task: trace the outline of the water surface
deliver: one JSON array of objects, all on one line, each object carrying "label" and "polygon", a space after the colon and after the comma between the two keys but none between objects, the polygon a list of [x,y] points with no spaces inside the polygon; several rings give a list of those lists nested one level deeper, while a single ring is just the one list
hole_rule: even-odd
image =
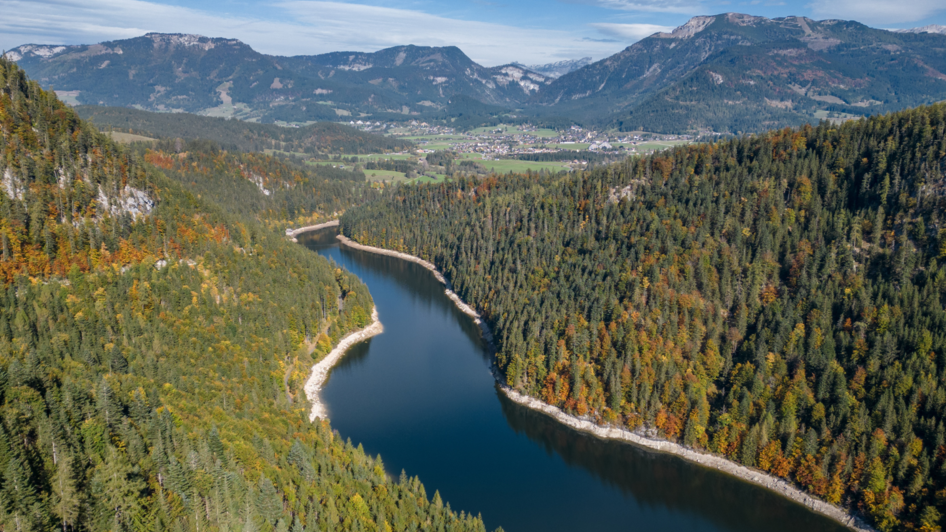
[{"label": "water surface", "polygon": [[772,492],[711,469],[625,443],[604,440],[572,430],[539,413],[512,402],[498,390],[488,369],[490,360],[475,323],[455,307],[431,273],[419,265],[402,260],[338,247],[333,229],[298,237],[301,243],[352,271],[370,288],[385,332],[353,347],[334,369],[322,393],[334,429],[373,456],[380,454],[389,473],[419,476],[431,497],[436,489],[454,510],[482,515],[489,531],[501,525],[507,532],[597,530],[750,532],[841,532],[846,528]]}]

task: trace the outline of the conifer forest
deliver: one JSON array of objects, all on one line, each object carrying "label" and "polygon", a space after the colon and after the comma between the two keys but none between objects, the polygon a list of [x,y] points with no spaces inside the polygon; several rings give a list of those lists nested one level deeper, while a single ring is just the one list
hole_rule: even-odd
[{"label": "conifer forest", "polygon": [[946,225],[946,187],[946,105],[941,104],[838,125],[827,123],[675,149],[583,172],[462,178],[436,185],[387,189],[368,205],[348,210],[342,218],[343,233],[361,243],[406,252],[434,262],[452,282],[460,297],[479,310],[495,331],[498,366],[509,386],[575,415],[652,434],[722,456],[789,481],[813,495],[863,515],[879,530],[938,530],[946,503]]}]

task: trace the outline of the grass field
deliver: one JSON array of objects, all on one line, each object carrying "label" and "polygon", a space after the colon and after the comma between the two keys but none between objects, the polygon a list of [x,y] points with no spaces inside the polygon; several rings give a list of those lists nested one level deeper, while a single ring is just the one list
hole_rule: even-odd
[{"label": "grass field", "polygon": [[419,157],[417,155],[407,154],[371,154],[369,155],[365,155],[359,156],[359,161],[375,160],[382,159],[400,160],[415,159]]},{"label": "grass field", "polygon": [[518,173],[523,173],[529,170],[535,171],[542,170],[547,170],[556,172],[569,169],[566,165],[561,162],[540,162],[512,160],[492,160],[482,162],[485,168],[497,173],[507,173],[511,172]]},{"label": "grass field", "polygon": [[554,172],[567,169],[567,165],[562,162],[537,162],[506,159],[496,160],[483,160],[482,155],[466,153],[461,155],[458,160],[475,160],[484,166],[487,169],[497,173],[505,173],[512,172],[521,173],[530,170],[536,171],[544,169],[549,170]]},{"label": "grass field", "polygon": [[111,138],[117,142],[125,144],[133,142],[146,141],[152,141],[157,140],[152,138],[140,135],[127,133],[115,132],[110,133]]},{"label": "grass field", "polygon": [[649,142],[641,143],[635,146],[629,146],[636,148],[638,152],[646,152],[662,150],[688,144],[690,141],[660,141],[658,142]]},{"label": "grass field", "polygon": [[495,131],[498,129],[503,129],[503,134],[512,135],[517,135],[526,134],[545,138],[556,137],[559,135],[556,131],[549,129],[539,129],[535,131],[523,131],[520,127],[511,125],[498,125],[500,126],[485,127],[473,129],[469,133],[472,135],[478,135],[487,134]]},{"label": "grass field", "polygon": [[406,179],[406,175],[402,172],[383,170],[365,170],[364,172],[368,181],[401,181]]}]

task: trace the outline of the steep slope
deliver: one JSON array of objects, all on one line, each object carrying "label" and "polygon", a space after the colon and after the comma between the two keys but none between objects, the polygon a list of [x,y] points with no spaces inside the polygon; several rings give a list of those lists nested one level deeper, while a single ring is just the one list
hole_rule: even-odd
[{"label": "steep slope", "polygon": [[486,68],[475,63],[455,47],[440,48],[404,46],[368,53],[339,52],[314,56],[282,57],[262,55],[238,40],[201,37],[196,35],[150,33],[142,37],[90,45],[66,46],[23,45],[6,53],[7,58],[16,61],[30,76],[79,104],[131,107],[155,111],[182,111],[248,119],[304,121],[328,120],[354,113],[417,113],[444,108],[452,96],[463,95],[491,104],[516,105],[533,95],[551,79],[515,65]]},{"label": "steep slope", "polygon": [[143,159],[163,171],[166,176],[178,182],[200,196],[209,198],[227,211],[255,221],[280,231],[288,227],[301,227],[329,221],[348,208],[366,201],[372,190],[365,184],[365,174],[361,171],[352,171],[300,163],[288,158],[283,159],[256,153],[244,153],[220,150],[214,143],[201,140],[181,144],[175,140],[154,143],[149,147],[138,147]]},{"label": "steep slope", "polygon": [[852,21],[818,21],[797,17],[773,19],[731,13],[717,16],[696,17],[669,34],[658,33],[635,44],[616,55],[558,78],[538,95],[536,103],[584,116],[596,116],[627,129],[642,128],[659,131],[709,129],[720,131],[746,131],[813,120],[818,110],[857,115],[884,112],[946,99],[946,36],[928,33],[908,34],[873,29]]},{"label": "steep slope", "polygon": [[361,243],[414,254],[432,262],[449,277],[458,294],[482,313],[498,342],[497,364],[511,387],[575,415],[661,437],[725,457],[795,483],[801,489],[854,512],[864,512],[879,530],[940,530],[946,506],[946,298],[946,103],[865,120],[779,131],[712,144],[699,144],[566,176],[507,176],[387,190],[371,204],[349,210],[342,218],[343,233]]},{"label": "steep slope", "polygon": [[430,524],[438,529],[482,532],[482,521],[452,513],[436,495],[431,502],[417,479],[390,480],[381,462],[340,439],[326,421],[310,425],[303,386],[310,366],[348,332],[368,324],[372,302],[365,286],[356,278],[257,224],[196,197],[91,127],[12,64],[0,58],[0,240],[0,530],[378,530],[417,530]]}]

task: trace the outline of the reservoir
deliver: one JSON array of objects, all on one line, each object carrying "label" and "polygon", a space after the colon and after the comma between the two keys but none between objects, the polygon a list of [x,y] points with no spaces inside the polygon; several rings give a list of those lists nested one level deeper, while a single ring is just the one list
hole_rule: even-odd
[{"label": "reservoir", "polygon": [[708,532],[840,532],[848,529],[768,490],[672,456],[574,431],[545,416],[510,401],[498,390],[489,371],[490,359],[474,320],[458,310],[431,273],[419,265],[399,259],[338,247],[335,228],[298,236],[300,243],[354,273],[369,287],[385,332],[352,347],[332,372],[321,393],[334,429],[371,455],[380,455],[389,473],[420,477],[431,498],[436,489],[455,511],[482,515],[488,531],[501,526],[506,532],[594,530]]}]

